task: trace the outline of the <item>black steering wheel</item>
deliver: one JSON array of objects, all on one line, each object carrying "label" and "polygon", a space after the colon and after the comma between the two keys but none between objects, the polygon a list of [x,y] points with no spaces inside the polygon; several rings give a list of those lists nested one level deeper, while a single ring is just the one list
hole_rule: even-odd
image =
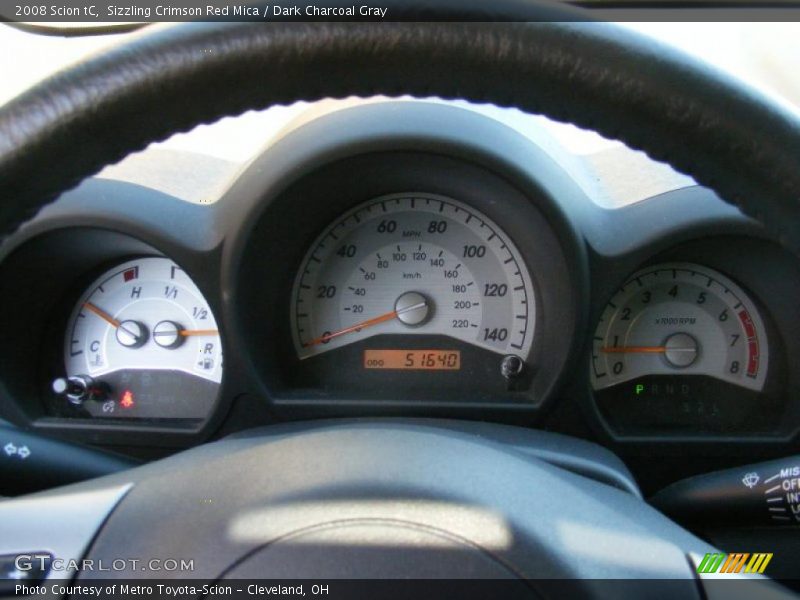
[{"label": "black steering wheel", "polygon": [[[490,10],[468,2],[421,7],[390,2],[392,16],[427,16],[451,22],[211,24],[148,27],[124,44],[48,79],[0,109],[0,232],[11,233],[48,202],[104,166],[153,141],[204,122],[279,103],[330,97],[412,94],[497,103],[575,123],[623,141],[689,174],[759,221],[788,248],[800,252],[800,119],[739,83],[655,42],[609,24],[579,22],[574,12],[523,1],[495,1]],[[164,574],[213,581],[230,578],[468,577],[521,580],[519,591],[547,595],[546,580],[578,578],[574,590],[591,594],[598,579],[655,578],[680,580],[682,595],[699,597],[690,557],[714,550],[643,502],[634,492],[556,466],[580,442],[497,426],[459,428],[452,423],[387,420],[280,426],[203,446],[125,473],[6,503],[0,509],[20,551],[53,548],[52,552],[98,559],[153,556],[194,558],[194,571]],[[102,574],[108,577],[142,577],[134,567]],[[66,530],[41,512],[72,524]]]}]

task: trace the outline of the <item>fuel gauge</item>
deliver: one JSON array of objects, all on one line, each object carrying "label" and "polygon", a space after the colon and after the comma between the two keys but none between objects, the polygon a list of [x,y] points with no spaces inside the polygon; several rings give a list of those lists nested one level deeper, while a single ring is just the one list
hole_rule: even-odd
[{"label": "fuel gauge", "polygon": [[93,417],[173,418],[204,418],[214,405],[222,376],[222,349],[217,325],[210,307],[195,284],[181,268],[165,257],[146,257],[121,264],[100,276],[81,297],[70,317],[64,348],[65,374],[53,381],[52,390],[71,405],[78,406]]}]

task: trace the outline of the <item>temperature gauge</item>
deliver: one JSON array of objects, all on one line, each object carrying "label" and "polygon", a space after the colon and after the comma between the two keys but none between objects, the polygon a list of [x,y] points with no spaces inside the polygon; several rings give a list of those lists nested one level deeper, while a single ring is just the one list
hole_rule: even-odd
[{"label": "temperature gauge", "polygon": [[64,348],[66,374],[53,382],[53,391],[95,417],[179,418],[204,418],[214,405],[222,375],[222,349],[217,325],[211,309],[197,287],[184,271],[173,262],[163,257],[148,257],[126,262],[101,275],[81,297],[70,317]]}]

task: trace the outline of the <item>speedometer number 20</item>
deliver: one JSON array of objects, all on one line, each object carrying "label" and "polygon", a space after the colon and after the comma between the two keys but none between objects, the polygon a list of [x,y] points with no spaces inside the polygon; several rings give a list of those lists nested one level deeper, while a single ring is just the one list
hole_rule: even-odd
[{"label": "speedometer number 20", "polygon": [[517,249],[493,221],[469,206],[449,198],[427,194],[406,194],[381,197],[356,207],[328,227],[312,244],[295,279],[291,314],[294,343],[299,358],[307,358],[379,334],[435,334],[449,336],[501,354],[514,354],[524,358],[529,354],[535,325],[535,298],[530,276]]}]

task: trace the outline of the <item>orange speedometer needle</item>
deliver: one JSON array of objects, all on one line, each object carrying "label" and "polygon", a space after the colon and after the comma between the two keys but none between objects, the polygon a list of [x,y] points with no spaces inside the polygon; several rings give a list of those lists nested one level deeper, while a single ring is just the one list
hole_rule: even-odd
[{"label": "orange speedometer needle", "polygon": [[178,332],[180,336],[184,337],[193,336],[214,336],[219,334],[218,330],[214,329],[200,329],[196,330],[181,330]]},{"label": "orange speedometer needle", "polygon": [[120,321],[119,321],[95,305],[89,302],[84,302],[83,306],[87,309],[95,314],[107,322],[115,328],[120,328]]},{"label": "orange speedometer needle", "polygon": [[358,331],[393,319],[402,314],[427,306],[427,302],[423,301],[410,306],[405,307],[399,310],[394,310],[381,315],[342,329],[324,334],[317,338],[311,340],[302,346],[308,347],[320,344],[328,341],[334,338],[354,331]]},{"label": "orange speedometer needle", "polygon": [[621,347],[602,347],[600,350],[605,353],[664,353],[668,350],[666,346],[623,346]]}]

